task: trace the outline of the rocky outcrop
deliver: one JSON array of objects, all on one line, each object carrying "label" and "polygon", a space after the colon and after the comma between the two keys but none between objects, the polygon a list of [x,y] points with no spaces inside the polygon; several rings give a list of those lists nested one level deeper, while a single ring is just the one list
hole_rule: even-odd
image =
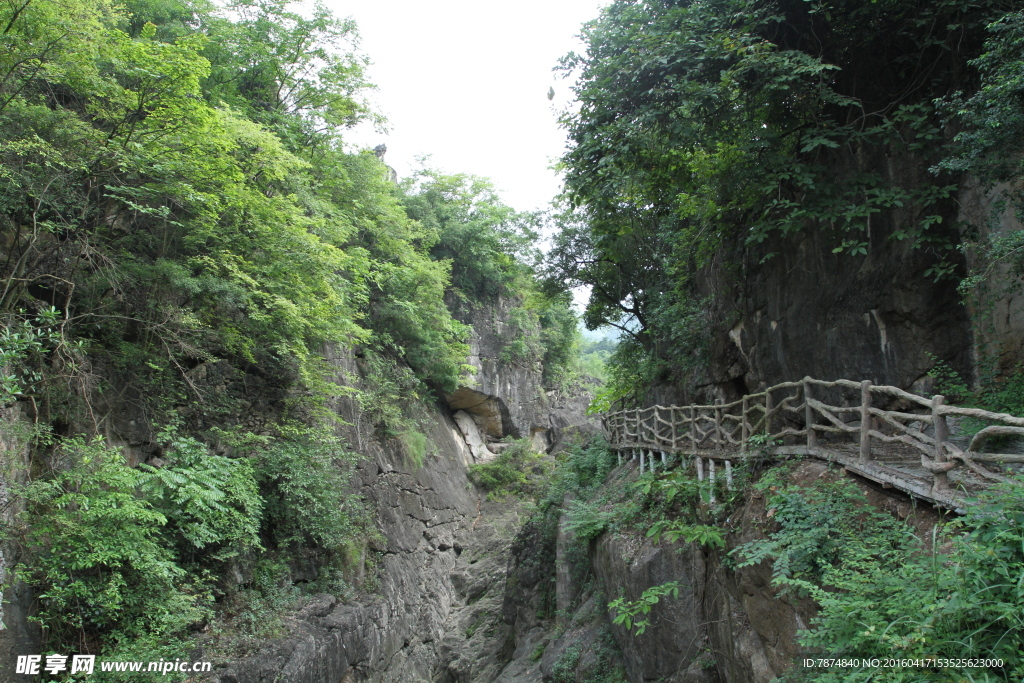
[{"label": "rocky outcrop", "polygon": [[[614,641],[604,647],[603,670],[621,664],[629,682],[662,681],[674,683],[768,683],[783,674],[801,654],[796,634],[813,620],[817,607],[811,600],[784,593],[771,584],[771,563],[734,569],[725,559],[731,550],[747,542],[766,538],[772,531],[771,517],[760,494],[753,494],[738,507],[723,526],[732,530],[722,551],[691,544],[653,544],[638,531],[605,532],[584,549],[565,542],[564,519],[537,517],[525,525],[512,549],[504,607],[505,619],[511,623],[517,658],[508,668],[526,664],[518,660],[530,646],[544,651],[537,668],[545,680],[586,682],[592,680],[584,670],[582,654],[598,650],[602,631]],[[662,598],[647,616],[650,623],[640,636],[612,623],[605,604],[618,596],[636,601],[646,589],[671,581],[679,582],[679,596]],[[939,518],[929,510],[915,506],[901,494],[857,481],[871,504],[907,522],[922,539],[927,537]],[[828,481],[842,476],[821,462],[804,462],[789,475],[792,482]],[[623,486],[634,474],[621,469],[611,485]],[[550,601],[564,595],[572,599],[559,599],[556,619],[550,613]],[[576,661],[576,674],[558,670],[568,661]]]},{"label": "rocky outcrop", "polygon": [[593,545],[591,561],[597,584],[610,599],[621,596],[634,601],[649,587],[676,580],[680,585],[679,599],[662,599],[649,614],[651,624],[642,635],[633,636],[620,625],[612,625],[612,630],[621,649],[630,681],[667,679],[694,660],[706,645],[701,606],[705,590],[707,566],[700,551],[689,547],[677,548],[654,546],[637,537],[605,534]]},{"label": "rocky outcrop", "polygon": [[716,298],[709,354],[708,396],[731,399],[773,384],[809,376],[825,380],[848,378],[910,388],[923,379],[938,357],[969,379],[974,373],[973,342],[970,319],[952,279],[938,280],[926,273],[938,260],[906,242],[887,241],[884,234],[875,234],[866,255],[834,254],[834,238],[819,231],[809,231],[787,239],[780,238],[763,248],[776,254],[761,264],[757,253],[737,252],[739,263],[708,268],[700,286]]},{"label": "rocky outcrop", "polygon": [[524,525],[511,549],[503,607],[504,620],[511,625],[515,648],[511,660],[494,683],[536,683],[555,680],[563,683],[570,681],[620,680],[624,662],[605,613],[606,595],[595,583],[586,555],[564,529],[564,516],[557,516],[553,507],[546,514],[534,516]]},{"label": "rocky outcrop", "polygon": [[[1019,283],[1019,273],[1014,273],[1014,265],[1007,259],[992,263],[983,261],[981,251],[975,248],[966,249],[972,272],[983,274],[975,292],[984,292],[987,301],[985,305],[971,312],[978,322],[975,329],[975,353],[978,358],[995,358],[999,371],[1011,370],[1024,359],[1024,302],[1020,288],[1013,283]],[[958,219],[964,224],[977,228],[980,242],[1000,240],[1024,229],[1024,225],[1016,214],[1014,198],[1021,190],[1001,183],[989,188],[974,179],[969,179],[961,189],[958,199],[960,209]]]},{"label": "rocky outcrop", "polygon": [[503,351],[518,331],[508,323],[517,301],[499,296],[494,305],[474,306],[464,303],[448,302],[455,316],[473,329],[467,363],[476,369],[473,386],[461,386],[446,398],[452,411],[465,411],[471,415],[487,440],[496,441],[504,437],[531,438],[537,451],[553,450],[570,435],[577,432],[594,433],[598,431],[597,421],[586,417],[585,411],[590,399],[589,391],[562,392],[544,389],[540,363],[503,359]]},{"label": "rocky outcrop", "polygon": [[[18,655],[40,653],[41,634],[38,625],[28,619],[35,599],[29,586],[13,578],[10,572],[20,560],[18,545],[8,538],[0,542],[0,586],[2,593],[0,604],[0,662],[14,664]],[[16,523],[18,515],[24,507],[11,499],[10,489],[13,484],[22,483],[28,468],[28,439],[32,426],[17,407],[0,408],[0,528],[7,528]],[[13,666],[0,667],[0,681],[14,680],[15,675]]]},{"label": "rocky outcrop", "polygon": [[465,476],[464,463],[471,458],[454,422],[436,408],[431,416],[435,424],[426,435],[435,448],[418,468],[397,438],[382,443],[371,439],[363,444],[364,460],[357,466],[355,485],[375,510],[384,544],[376,549],[379,566],[370,569],[368,580],[380,582],[376,594],[348,605],[329,595],[319,596],[301,612],[289,618],[287,638],[270,643],[257,654],[230,665],[213,679],[223,683],[240,683],[285,680],[301,683],[318,683],[329,680],[432,681],[447,623],[460,599],[449,576],[458,566],[478,511],[479,500]]},{"label": "rocky outcrop", "polygon": [[475,462],[484,462],[493,458],[495,454],[490,450],[481,433],[477,423],[470,414],[462,410],[459,410],[454,413],[453,418],[464,438],[468,448]]}]

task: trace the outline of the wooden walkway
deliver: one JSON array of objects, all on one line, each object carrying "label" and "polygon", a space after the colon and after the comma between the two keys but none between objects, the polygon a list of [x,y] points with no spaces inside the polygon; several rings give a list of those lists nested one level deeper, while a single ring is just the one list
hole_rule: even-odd
[{"label": "wooden walkway", "polygon": [[[947,405],[942,395],[926,398],[889,386],[847,380],[823,381],[807,377],[800,381],[782,383],[728,404],[718,400],[715,405],[661,406],[613,411],[602,415],[602,425],[611,447],[624,457],[640,460],[640,469],[667,467],[670,455],[692,463],[699,479],[723,476],[730,485],[734,460],[767,455],[812,457],[841,464],[846,470],[935,505],[962,512],[966,497],[994,481],[1009,481],[1005,476],[988,470],[981,463],[1024,463],[1024,454],[983,452],[991,437],[1024,436],[1024,418],[981,410]],[[951,422],[958,432],[968,426],[980,430],[969,440],[949,436]]]}]

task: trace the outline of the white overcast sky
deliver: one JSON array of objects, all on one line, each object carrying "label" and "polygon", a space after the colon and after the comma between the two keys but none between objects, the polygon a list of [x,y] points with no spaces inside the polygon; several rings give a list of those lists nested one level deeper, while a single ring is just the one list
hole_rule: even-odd
[{"label": "white overcast sky", "polygon": [[[352,144],[371,148],[383,142],[388,149],[385,159],[404,178],[418,167],[417,156],[430,155],[429,165],[447,173],[467,173],[491,178],[507,203],[520,210],[543,209],[560,189],[560,181],[549,167],[565,148],[565,133],[557,125],[557,111],[565,107],[570,97],[568,81],[552,71],[559,57],[572,50],[582,50],[577,36],[583,23],[597,17],[607,0],[520,0],[513,2],[492,2],[487,0],[385,1],[324,0],[338,17],[353,17],[359,28],[362,49],[373,62],[368,76],[379,88],[370,98],[388,119],[390,131],[382,135],[365,126],[346,135]],[[553,102],[546,97],[549,87],[556,89]]]}]

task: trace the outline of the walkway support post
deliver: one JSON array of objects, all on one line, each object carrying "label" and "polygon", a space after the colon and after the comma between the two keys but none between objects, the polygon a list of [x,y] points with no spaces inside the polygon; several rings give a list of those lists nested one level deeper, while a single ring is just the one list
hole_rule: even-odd
[{"label": "walkway support post", "polygon": [[871,420],[870,410],[871,404],[871,392],[872,382],[868,380],[864,380],[861,384],[861,409],[860,446],[859,458],[861,462],[868,462],[871,458],[870,436]]},{"label": "walkway support post", "polygon": [[803,379],[803,384],[805,411],[805,422],[807,431],[806,440],[806,444],[808,448],[815,448],[817,445],[816,433],[814,429],[814,411],[810,402],[812,399],[811,378],[808,376]]},{"label": "walkway support post", "polygon": [[716,467],[715,460],[709,458],[708,462],[709,464],[709,473],[710,495],[709,501],[712,506],[716,503],[715,490],[715,473]]},{"label": "walkway support post", "polygon": [[[936,464],[948,462],[945,446],[949,436],[949,430],[945,415],[940,412],[945,400],[943,395],[936,395],[932,397],[931,407],[935,441],[934,460]],[[945,491],[949,489],[948,474],[944,471],[933,472],[933,488],[938,491]]]}]

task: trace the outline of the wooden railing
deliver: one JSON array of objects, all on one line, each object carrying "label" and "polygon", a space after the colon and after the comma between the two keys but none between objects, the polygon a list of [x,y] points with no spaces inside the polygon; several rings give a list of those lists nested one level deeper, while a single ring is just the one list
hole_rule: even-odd
[{"label": "wooden railing", "polygon": [[[993,436],[1024,435],[1024,418],[988,411],[947,405],[942,395],[926,398],[895,387],[847,380],[823,381],[807,377],[798,382],[785,382],[728,404],[719,400],[713,405],[661,406],[605,412],[601,420],[610,445],[619,452],[628,451],[655,466],[654,452],[658,451],[664,464],[669,454],[694,454],[699,475],[703,476],[703,460],[707,458],[709,471],[713,473],[716,460],[723,461],[731,474],[731,459],[751,455],[752,438],[763,444],[767,438],[786,441],[790,451],[798,440],[804,442],[796,452],[841,461],[859,471],[881,473],[882,481],[908,490],[904,482],[886,481],[885,468],[871,464],[873,443],[899,443],[916,450],[920,456],[920,465],[934,477],[930,495],[920,495],[915,489],[908,492],[938,502],[951,502],[947,472],[961,464],[989,480],[1007,480],[1001,475],[990,472],[977,462],[1024,462],[1024,455],[979,452],[982,444]],[[988,424],[975,434],[965,449],[951,441],[948,420],[952,418],[971,418]],[[845,441],[857,444],[857,457],[852,461],[832,447]]]}]

